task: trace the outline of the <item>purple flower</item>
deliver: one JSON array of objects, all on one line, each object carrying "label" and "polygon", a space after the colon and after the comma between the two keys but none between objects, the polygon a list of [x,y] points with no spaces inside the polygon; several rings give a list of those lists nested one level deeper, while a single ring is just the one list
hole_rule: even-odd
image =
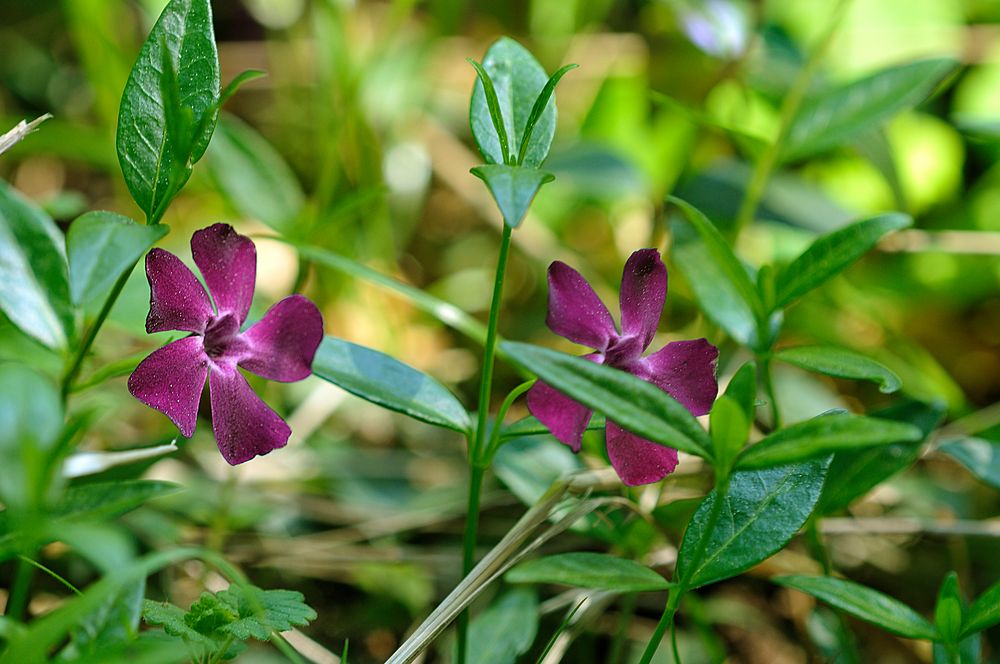
[{"label": "purple flower", "polygon": [[[667,272],[656,249],[643,249],[632,253],[624,268],[620,294],[622,333],[618,332],[609,312],[584,278],[568,265],[557,261],[548,270],[549,296],[548,326],[555,333],[577,343],[597,350],[586,359],[626,371],[661,388],[697,416],[708,413],[715,399],[718,387],[715,372],[718,349],[704,339],[671,342],[653,354],[643,357],[656,332],[667,291]],[[606,445],[611,464],[626,485],[635,486],[659,481],[677,466],[677,451],[632,434],[608,419],[606,426]],[[527,393],[529,411],[548,428],[556,438],[577,452],[593,411],[539,381]]]},{"label": "purple flower", "polygon": [[156,247],[146,255],[146,271],[151,291],[146,327],[147,333],[175,330],[194,333],[156,350],[139,364],[128,380],[129,391],[143,403],[166,414],[186,438],[194,435],[200,399],[207,377],[209,384],[213,428],[220,452],[232,466],[284,446],[291,432],[286,422],[256,395],[237,367],[274,381],[291,382],[309,377],[314,356],[323,336],[323,318],[315,305],[302,295],[291,295],[272,306],[260,321],[241,332],[253,298],[256,270],[256,251],[253,242],[222,223],[195,232],[191,240],[192,256],[204,278],[215,307],[197,277],[174,255]]}]

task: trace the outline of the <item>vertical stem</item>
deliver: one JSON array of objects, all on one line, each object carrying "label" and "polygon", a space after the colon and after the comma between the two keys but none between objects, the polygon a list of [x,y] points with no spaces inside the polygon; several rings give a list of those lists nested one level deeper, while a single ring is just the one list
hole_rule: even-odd
[{"label": "vertical stem", "polygon": [[64,377],[62,387],[63,400],[65,401],[70,390],[82,367],[83,362],[98,333],[122,291],[135,266],[135,264],[126,270],[115,284],[104,303],[94,322],[81,342]]},{"label": "vertical stem", "polygon": [[761,368],[761,378],[770,406],[772,418],[772,430],[778,430],[783,426],[771,369],[771,358],[766,355],[757,359]]},{"label": "vertical stem", "polygon": [[[34,572],[34,567],[23,557],[18,557],[14,581],[6,613],[7,616],[19,621],[23,619],[28,602],[31,582]],[[33,558],[34,554],[26,557]]]},{"label": "vertical stem", "polygon": [[666,606],[653,634],[647,645],[638,664],[649,664],[656,652],[668,627],[672,627],[674,618],[683,592],[680,587],[674,587],[670,589]]},{"label": "vertical stem", "polygon": [[813,556],[821,565],[823,569],[823,574],[829,576],[832,572],[832,565],[829,553],[822,539],[818,526],[818,519],[812,517],[805,528],[804,533],[808,547]]},{"label": "vertical stem", "polygon": [[848,0],[840,0],[833,10],[831,18],[826,30],[813,50],[804,66],[788,91],[780,109],[778,133],[774,141],[768,145],[755,165],[753,172],[734,224],[732,236],[737,239],[740,233],[752,220],[771,174],[778,162],[782,148],[813,77],[845,13]]},{"label": "vertical stem", "polygon": [[[481,465],[481,457],[486,439],[496,345],[498,319],[511,236],[511,227],[504,223],[490,309],[485,343],[479,395],[477,425],[468,453],[470,468],[468,507],[463,545],[463,578],[472,570],[478,530],[480,492],[485,469]],[[466,660],[469,615],[467,609],[458,616],[457,664],[465,664]]]}]

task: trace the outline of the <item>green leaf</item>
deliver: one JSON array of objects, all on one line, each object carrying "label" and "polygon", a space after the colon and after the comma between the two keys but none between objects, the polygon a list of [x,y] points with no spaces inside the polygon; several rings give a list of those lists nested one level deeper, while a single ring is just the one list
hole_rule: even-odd
[{"label": "green leaf", "polygon": [[716,400],[710,412],[710,432],[713,443],[713,455],[717,464],[723,467],[728,467],[729,462],[738,455],[748,439],[751,421],[747,417],[742,407],[734,398],[724,394]]},{"label": "green leaf", "polygon": [[784,547],[808,519],[820,494],[829,464],[829,458],[762,470],[738,471],[732,475],[715,524],[710,530],[710,516],[719,498],[716,488],[703,500],[687,528],[678,554],[677,577],[686,588],[695,588],[734,576],[758,564]]},{"label": "green leaf", "polygon": [[503,216],[504,222],[512,228],[518,227],[526,215],[531,203],[541,186],[555,179],[552,174],[532,168],[495,164],[475,167],[470,172],[486,183]]},{"label": "green leaf", "polygon": [[910,608],[897,600],[873,589],[847,580],[822,576],[784,576],[774,578],[773,581],[783,586],[799,590],[867,622],[871,623],[891,633],[908,638],[933,640],[940,637],[937,628]]},{"label": "green leaf", "polygon": [[758,293],[746,270],[717,229],[701,212],[681,199],[671,197],[667,200],[680,208],[684,218],[675,218],[671,225],[674,238],[673,259],[684,274],[706,316],[742,344],[755,346],[761,335],[759,329],[764,319],[763,307]]},{"label": "green leaf", "polygon": [[[127,80],[120,105],[116,145],[120,164],[129,191],[150,222],[157,222],[172,197],[183,185],[192,164],[198,161],[207,147],[214,127],[220,95],[219,65],[209,0],[171,0],[161,14],[144,44]],[[176,105],[168,105],[163,93],[172,94],[174,83],[176,77]],[[178,159],[178,143],[183,145],[185,154]],[[183,117],[187,118],[183,124],[176,121]],[[187,129],[178,125],[190,123]]]},{"label": "green leaf", "polygon": [[935,606],[935,624],[940,633],[943,640],[947,643],[958,643],[963,621],[963,603],[958,584],[958,575],[954,572],[950,572],[945,578],[941,585]]},{"label": "green leaf", "polygon": [[123,514],[142,505],[151,499],[178,491],[182,487],[171,482],[155,480],[127,480],[110,482],[97,482],[72,486],[67,489],[60,501],[53,509],[52,517],[70,519],[74,521],[93,521],[105,519]]},{"label": "green leaf", "polygon": [[[932,645],[932,661],[936,664],[968,664],[981,664],[984,660],[982,654],[982,639],[980,633],[975,633],[961,640],[957,647],[957,653],[953,650],[949,653],[949,647],[943,643],[935,641]],[[956,653],[959,659],[953,658]]]},{"label": "green leaf", "polygon": [[312,366],[314,374],[368,401],[428,423],[466,433],[472,427],[469,415],[455,396],[435,379],[381,352],[332,337],[326,336],[320,346]]},{"label": "green leaf", "polygon": [[514,664],[519,656],[527,651],[534,641],[538,627],[538,603],[536,595],[533,590],[526,588],[516,588],[504,594],[487,609],[473,619],[469,629],[469,641],[475,654],[474,661],[478,664]]},{"label": "green leaf", "polygon": [[254,586],[243,587],[234,585],[228,589],[217,593],[218,600],[236,612],[237,619],[221,627],[221,631],[231,634],[242,641],[252,637],[259,640],[268,640],[272,631],[281,632],[290,630],[296,626],[304,626],[317,618],[317,613],[304,602],[304,597],[301,592],[285,590],[263,590]]},{"label": "green leaf", "polygon": [[882,364],[856,352],[843,348],[827,346],[802,346],[780,350],[774,354],[774,358],[792,364],[808,371],[836,377],[857,380],[864,380],[879,383],[881,393],[891,393],[897,391],[901,385],[899,377]]},{"label": "green leaf", "polygon": [[804,103],[791,124],[780,157],[784,161],[800,159],[843,144],[883,123],[895,115],[924,101],[945,77],[955,70],[958,65],[953,59],[940,58],[923,60],[885,69],[859,80],[826,92]]},{"label": "green leaf", "polygon": [[660,444],[709,459],[710,440],[708,435],[691,413],[661,389],[628,373],[563,353],[528,344],[504,341],[499,345],[510,363],[525,371],[536,375],[547,384],[582,404],[604,415],[629,431]]},{"label": "green leaf", "polygon": [[505,580],[510,583],[551,583],[586,588],[623,592],[657,591],[670,588],[671,584],[659,574],[638,562],[605,554],[582,552],[570,552],[545,557],[521,563],[506,573]]},{"label": "green leaf", "polygon": [[[499,109],[509,144],[507,150],[512,146],[519,146],[527,131],[527,126],[533,107],[549,80],[544,70],[528,50],[510,38],[503,37],[490,46],[483,60],[482,67],[491,80],[496,93]],[[507,160],[491,115],[481,76],[475,83],[470,104],[470,123],[475,142],[488,164],[506,164]],[[554,135],[556,123],[556,104],[553,96],[547,102],[532,131],[520,165],[537,168],[541,165],[548,153]]]},{"label": "green leaf", "polygon": [[134,640],[138,634],[138,627],[142,612],[146,584],[143,578],[122,587],[117,593],[109,597],[94,610],[85,616],[71,631],[71,642],[60,652],[60,660],[75,660],[90,655],[94,655],[124,642]]},{"label": "green leaf", "polygon": [[531,142],[531,138],[535,127],[548,105],[556,86],[563,76],[571,70],[577,68],[577,64],[570,64],[562,67],[551,76],[533,104],[531,112],[526,123],[524,133],[520,141],[516,163],[521,166],[524,162]]},{"label": "green leaf", "polygon": [[243,71],[230,81],[221,92],[215,106],[217,112],[242,86],[250,81],[268,76],[266,72],[261,70],[248,69]]},{"label": "green leaf", "polygon": [[796,299],[838,274],[871,249],[887,233],[907,227],[913,222],[906,214],[890,213],[877,216],[851,224],[819,238],[789,265],[778,274],[777,281],[776,308],[783,308]]},{"label": "green leaf", "polygon": [[737,468],[763,468],[820,456],[833,452],[903,442],[919,442],[925,436],[920,429],[908,423],[859,416],[837,414],[821,416],[789,426],[770,435],[745,450],[736,460]]},{"label": "green leaf", "polygon": [[965,637],[992,627],[1000,622],[1000,582],[997,582],[981,594],[968,609],[962,628],[961,637]]},{"label": "green leaf", "polygon": [[80,216],[71,225],[66,238],[69,262],[69,282],[72,299],[77,306],[104,299],[113,286],[126,271],[130,270],[155,242],[165,236],[169,230],[166,226],[147,226],[136,224],[133,220],[113,212],[95,211]]},{"label": "green leaf", "polygon": [[1000,490],[1000,444],[986,439],[970,437],[969,438],[949,440],[940,445],[938,451],[946,454],[960,463],[981,481],[995,488]]},{"label": "green leaf", "polygon": [[221,637],[215,637],[201,633],[186,623],[187,612],[179,607],[168,602],[157,602],[146,599],[143,604],[142,616],[144,621],[151,625],[162,626],[166,634],[183,639],[194,651],[198,658],[203,658],[207,654],[213,653],[222,647],[223,642]]},{"label": "green leaf", "polygon": [[752,360],[741,366],[733,376],[726,389],[725,396],[730,397],[740,406],[749,423],[754,421],[756,406],[756,365]]},{"label": "green leaf", "polygon": [[235,118],[227,115],[222,117],[208,152],[208,165],[211,174],[229,204],[243,217],[257,219],[280,233],[288,233],[304,207],[305,198],[298,180],[280,154],[259,134],[251,127]]},{"label": "green leaf", "polygon": [[[530,437],[511,440],[498,449],[493,461],[492,468],[498,479],[519,499],[527,506],[534,505],[557,480],[570,473],[584,468],[582,461],[567,446],[557,443],[551,438]],[[546,428],[543,433],[549,433]]]},{"label": "green leaf", "polygon": [[[530,415],[502,427],[501,440],[520,437],[529,436],[546,435],[550,434],[549,429],[536,418]],[[605,428],[606,419],[603,415],[595,414],[591,418],[586,430],[591,431],[599,431]]]},{"label": "green leaf", "polygon": [[55,223],[0,179],[0,291],[0,308],[14,324],[25,333],[50,348],[64,348],[73,332],[73,316],[70,301],[67,266],[62,235]]}]

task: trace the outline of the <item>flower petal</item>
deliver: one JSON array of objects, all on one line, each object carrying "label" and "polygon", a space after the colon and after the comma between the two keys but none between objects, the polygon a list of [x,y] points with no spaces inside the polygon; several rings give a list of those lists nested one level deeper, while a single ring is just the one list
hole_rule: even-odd
[{"label": "flower petal", "polygon": [[634,336],[641,339],[643,349],[649,346],[656,332],[664,304],[667,290],[667,271],[656,249],[642,249],[632,253],[624,267],[620,293],[620,302],[622,329],[623,336]]},{"label": "flower petal", "polygon": [[245,322],[251,303],[254,291],[256,268],[256,251],[253,242],[248,238],[239,234],[228,224],[218,223],[194,233],[191,240],[192,255],[205,280],[219,314],[232,313],[241,325]]},{"label": "flower petal", "polygon": [[591,418],[592,411],[539,380],[530,388],[526,396],[528,411],[547,427],[556,439],[572,448],[574,452],[580,452],[582,436]]},{"label": "flower petal", "polygon": [[213,313],[211,304],[204,288],[190,269],[175,255],[162,249],[154,248],[147,253],[145,261],[147,278],[150,286],[150,308],[146,322],[147,333],[175,330],[202,333],[209,319]]},{"label": "flower petal", "polygon": [[278,302],[269,309],[263,318],[241,335],[247,346],[246,354],[239,364],[252,373],[273,380],[287,382],[301,380],[310,375],[312,362],[319,344],[323,338],[323,319],[316,305],[303,295],[292,295]]},{"label": "flower petal", "polygon": [[555,260],[550,266],[548,272],[549,291],[547,325],[555,333],[577,343],[602,351],[606,349],[611,339],[618,336],[610,313],[584,278],[575,270],[564,263]]},{"label": "flower petal", "polygon": [[213,428],[219,450],[229,464],[237,465],[286,445],[291,432],[286,422],[259,398],[235,366],[219,365],[210,373],[209,380]]},{"label": "flower petal", "polygon": [[200,398],[209,369],[208,359],[203,349],[201,336],[190,336],[173,342],[154,351],[137,366],[128,380],[128,388],[131,394],[145,404],[166,414],[178,428],[183,436],[189,438],[194,434]]},{"label": "flower petal", "polygon": [[609,458],[618,475],[627,486],[636,486],[657,482],[674,470],[678,462],[677,450],[662,446],[623,429],[609,420],[606,424],[606,442]]},{"label": "flower petal", "polygon": [[672,342],[633,365],[633,372],[648,381],[653,383],[668,393],[696,416],[707,414],[710,410],[718,393],[718,385],[716,377],[716,364],[718,356],[718,349],[704,339]]}]

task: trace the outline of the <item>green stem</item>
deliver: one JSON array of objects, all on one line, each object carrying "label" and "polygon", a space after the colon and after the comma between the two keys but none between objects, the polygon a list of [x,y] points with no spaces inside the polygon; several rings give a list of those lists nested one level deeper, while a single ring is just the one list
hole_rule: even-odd
[{"label": "green stem", "polygon": [[752,221],[771,174],[777,164],[784,144],[813,77],[836,32],[848,4],[847,0],[841,0],[834,9],[826,31],[822,36],[787,93],[780,109],[778,133],[774,141],[768,145],[756,163],[732,230],[732,237],[736,238]]},{"label": "green stem", "polygon": [[207,660],[207,664],[216,664],[224,658],[226,652],[232,644],[235,638],[234,635],[229,635],[218,650]]},{"label": "green stem", "polygon": [[[468,452],[470,467],[470,477],[467,514],[463,545],[463,578],[472,570],[478,532],[479,504],[484,468],[479,465],[486,438],[496,348],[498,320],[511,237],[511,227],[504,223],[486,334],[479,395],[477,423],[474,439]],[[465,664],[466,658],[469,617],[467,609],[458,616],[457,664]]]},{"label": "green stem", "polygon": [[608,657],[608,664],[620,664],[624,651],[624,647],[627,640],[627,631],[634,615],[637,601],[637,593],[628,593],[622,598],[620,610],[620,616]]},{"label": "green stem", "polygon": [[761,368],[760,376],[768,399],[771,412],[771,428],[775,431],[781,428],[782,424],[782,420],[779,407],[771,369],[771,358],[767,356],[758,357],[758,363]]},{"label": "green stem", "polygon": [[806,541],[812,555],[821,565],[823,570],[823,574],[829,576],[832,572],[832,563],[830,559],[829,553],[822,539],[818,526],[818,519],[812,517],[805,528],[804,533]]},{"label": "green stem", "polygon": [[77,595],[82,595],[82,592],[71,583],[53,570],[38,562],[24,555],[19,555],[19,561],[26,563],[47,574],[66,587]]},{"label": "green stem", "polygon": [[656,652],[668,627],[672,628],[675,615],[682,596],[685,592],[679,587],[676,586],[670,589],[666,606],[653,634],[647,645],[638,664],[649,664]]},{"label": "green stem", "polygon": [[24,617],[30,594],[30,587],[35,568],[29,561],[34,556],[19,556],[17,563],[15,577],[8,604],[6,614],[10,618],[20,621]]},{"label": "green stem", "polygon": [[523,383],[514,388],[507,396],[501,405],[497,415],[494,420],[494,425],[491,430],[489,441],[484,451],[476,462],[479,465],[484,468],[489,466],[496,452],[500,445],[502,430],[502,425],[507,413],[516,399],[529,390],[536,381],[532,380]]},{"label": "green stem", "polygon": [[[275,630],[271,634],[270,640],[285,656],[287,659],[295,664],[306,664],[306,661],[298,652],[287,640],[282,634]],[[346,659],[342,660],[346,662]]]},{"label": "green stem", "polygon": [[131,267],[126,270],[115,284],[105,301],[94,322],[81,342],[65,375],[62,385],[62,393],[64,402],[72,389],[73,383],[76,379],[82,367],[83,362],[99,331],[121,293],[135,266],[135,262]]}]

